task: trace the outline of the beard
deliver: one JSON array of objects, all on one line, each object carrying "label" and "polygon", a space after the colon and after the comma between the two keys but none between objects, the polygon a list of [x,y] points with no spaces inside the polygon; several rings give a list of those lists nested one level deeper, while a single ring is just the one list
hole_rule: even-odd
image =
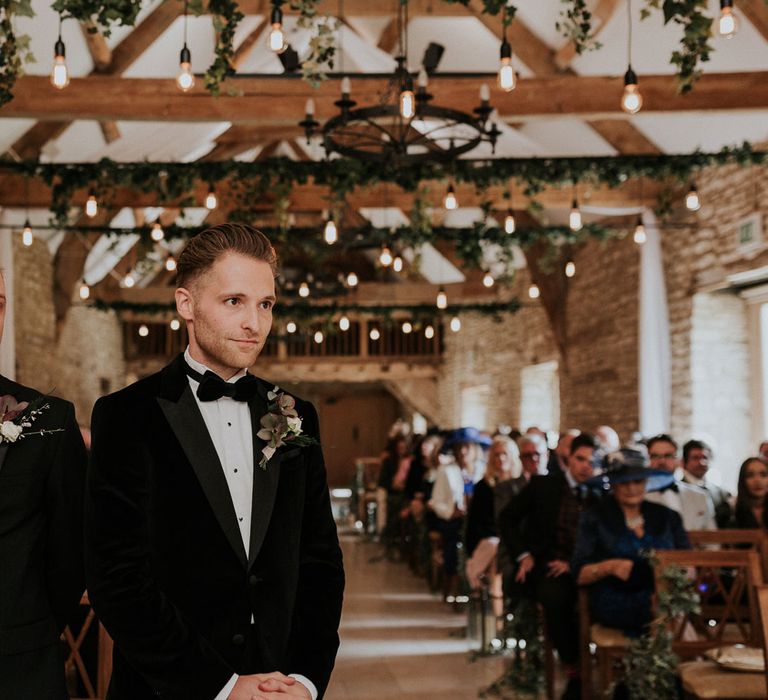
[{"label": "beard", "polygon": [[[195,341],[206,358],[203,363],[209,366],[213,365],[231,370],[233,374],[241,369],[250,367],[255,363],[263,347],[266,337],[258,343],[253,345],[245,346],[228,339],[227,334],[222,330],[213,325],[203,316],[198,313],[195,318],[193,329]],[[244,337],[243,331],[238,330],[234,335],[238,337]]]}]

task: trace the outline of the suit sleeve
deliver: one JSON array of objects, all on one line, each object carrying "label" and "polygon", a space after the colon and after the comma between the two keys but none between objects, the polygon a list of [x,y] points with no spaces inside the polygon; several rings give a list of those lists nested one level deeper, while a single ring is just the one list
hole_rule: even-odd
[{"label": "suit sleeve", "polygon": [[535,486],[533,480],[518,493],[500,513],[498,519],[499,534],[510,556],[514,560],[526,551],[531,552],[530,544],[526,540],[524,530],[527,518],[530,514],[535,498],[534,492]]},{"label": "suit sleeve", "polygon": [[575,543],[574,552],[571,559],[571,570],[573,577],[577,579],[583,566],[602,561],[605,557],[600,555],[598,544],[599,519],[595,510],[586,510],[579,515],[578,531]]},{"label": "suit sleeve", "polygon": [[99,399],[94,409],[92,421],[92,450],[86,491],[86,577],[91,603],[125,659],[144,679],[158,697],[176,700],[212,700],[235,672],[202,636],[193,629],[163,592],[154,577],[150,561],[148,509],[148,476],[151,460],[141,439],[142,421],[131,416],[137,412],[111,398]]},{"label": "suit sleeve", "polygon": [[46,486],[46,560],[46,583],[55,618],[60,631],[68,624],[79,603],[85,588],[83,553],[83,514],[87,455],[80,431],[76,421],[73,406],[68,402],[64,422],[64,433],[60,436]]},{"label": "suit sleeve", "polygon": [[[315,685],[321,699],[328,684],[339,645],[338,629],[340,621],[345,580],[341,551],[332,514],[325,465],[320,444],[307,447],[307,475],[303,519],[301,527],[301,540],[298,584],[291,633],[288,672],[306,677]],[[303,409],[305,432],[319,441],[319,425],[316,410],[308,402]]]}]

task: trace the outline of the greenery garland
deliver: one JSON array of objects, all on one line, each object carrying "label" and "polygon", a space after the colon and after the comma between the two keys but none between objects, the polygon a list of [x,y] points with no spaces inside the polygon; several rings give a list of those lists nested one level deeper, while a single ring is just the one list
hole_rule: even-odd
[{"label": "greenery garland", "polygon": [[[666,568],[661,574],[661,579],[664,583],[663,589],[658,592],[657,615],[646,634],[631,641],[628,651],[624,658],[625,680],[630,700],[645,700],[650,697],[659,700],[677,700],[678,694],[676,677],[679,660],[672,650],[672,635],[669,627],[675,619],[700,612],[700,598],[685,568],[674,566]],[[657,562],[651,552],[650,559],[651,566],[655,568]]]},{"label": "greenery garland", "polygon": [[[701,73],[700,64],[707,61],[713,49],[709,42],[713,19],[705,14],[708,0],[646,0],[640,17],[648,17],[652,10],[662,10],[665,25],[671,22],[682,26],[683,32],[680,47],[673,54],[670,61],[676,68],[681,92],[689,92]],[[212,94],[218,95],[226,78],[234,74],[233,66],[235,30],[243,17],[236,0],[206,0],[194,0],[189,7],[194,14],[210,13],[216,35],[215,60],[206,73],[206,86]],[[34,16],[30,0],[0,0],[0,107],[12,98],[12,91],[24,61],[32,59],[27,52],[29,38],[14,35],[12,21],[14,16]],[[327,77],[327,69],[332,67],[336,50],[335,39],[336,23],[329,18],[317,19],[317,7],[320,0],[291,0],[290,7],[299,14],[299,25],[312,28],[314,33],[309,43],[310,51],[302,63],[303,77],[315,87]],[[108,36],[113,25],[134,26],[141,4],[140,0],[54,0],[51,6],[65,18],[72,17],[89,27],[89,31],[100,31]],[[556,25],[563,36],[574,43],[577,53],[600,48],[599,43],[595,41],[591,15],[584,0],[561,0],[567,7],[561,13]],[[518,7],[505,0],[482,0],[483,12],[494,16],[503,11],[503,24],[508,24],[516,14]],[[442,0],[447,3],[469,6],[469,0]],[[286,0],[273,0],[273,5],[282,6]]]},{"label": "greenery garland", "polygon": [[283,157],[242,163],[236,160],[183,163],[144,162],[140,163],[120,163],[105,159],[95,163],[41,163],[37,161],[7,162],[0,163],[0,171],[13,172],[32,178],[39,178],[52,188],[51,211],[55,225],[65,227],[72,207],[82,203],[74,201],[75,191],[83,189],[91,190],[109,206],[109,192],[120,187],[135,192],[156,193],[158,203],[172,202],[181,207],[194,205],[193,193],[196,183],[226,184],[226,190],[218,193],[234,198],[240,205],[236,212],[243,218],[253,214],[249,203],[262,200],[265,195],[286,203],[292,187],[310,182],[328,187],[333,201],[340,202],[354,190],[386,182],[395,183],[407,191],[424,193],[425,182],[450,180],[473,184],[480,193],[493,186],[508,186],[512,179],[521,186],[525,196],[533,198],[547,186],[571,187],[578,183],[615,187],[632,178],[684,182],[701,168],[725,164],[758,165],[768,163],[768,153],[755,151],[745,142],[742,146],[726,148],[714,153],[697,152],[683,155],[656,155],[554,158],[521,158],[486,160],[462,160],[452,163],[425,163],[402,169],[359,160],[342,158],[320,161],[294,161]]},{"label": "greenery garland", "polygon": [[[517,312],[521,306],[519,300],[513,299],[505,302],[487,302],[452,304],[443,310],[438,310],[434,304],[381,304],[369,305],[350,302],[333,302],[320,304],[304,302],[293,302],[289,304],[277,304],[274,308],[274,317],[282,319],[289,319],[299,323],[305,323],[320,319],[329,319],[342,314],[374,315],[390,322],[396,322],[392,314],[408,314],[413,318],[434,318],[440,316],[455,316],[471,313],[490,317],[497,322],[503,321],[503,315]],[[150,315],[168,315],[176,310],[175,302],[163,303],[137,303],[119,300],[109,301],[97,299],[86,304],[103,311],[128,312]]]}]

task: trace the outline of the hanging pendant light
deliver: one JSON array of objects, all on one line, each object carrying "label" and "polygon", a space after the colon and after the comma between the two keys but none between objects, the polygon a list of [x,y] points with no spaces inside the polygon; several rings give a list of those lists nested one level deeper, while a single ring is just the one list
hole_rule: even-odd
[{"label": "hanging pendant light", "polygon": [[447,295],[443,287],[440,287],[437,296],[436,301],[436,305],[438,309],[443,310],[447,308]]},{"label": "hanging pendant light", "polygon": [[170,321],[170,326],[171,330],[175,332],[179,330],[181,326],[180,321],[175,318]]},{"label": "hanging pendant light", "polygon": [[306,298],[310,296],[310,288],[306,282],[301,282],[298,292],[300,297]]},{"label": "hanging pendant light", "polygon": [[285,40],[283,25],[283,14],[279,4],[275,3],[272,9],[270,22],[271,24],[271,29],[268,35],[268,48],[275,53],[280,54],[284,52],[287,48],[287,44]]},{"label": "hanging pendant light", "polygon": [[461,331],[461,322],[460,317],[456,316],[451,319],[450,323],[450,327],[451,331],[455,333]]},{"label": "hanging pendant light", "polygon": [[582,218],[577,198],[574,197],[569,217],[569,226],[572,231],[577,232],[582,229],[583,225]]},{"label": "hanging pendant light", "polygon": [[170,272],[174,272],[177,268],[177,264],[175,259],[173,255],[169,255],[166,259],[165,264],[165,269]]},{"label": "hanging pendant light", "polygon": [[59,13],[59,31],[57,40],[54,46],[54,58],[51,76],[51,82],[54,87],[61,90],[68,86],[70,81],[68,69],[66,62],[66,48],[61,35],[62,16]]},{"label": "hanging pendant light", "polygon": [[98,212],[98,204],[95,195],[90,194],[86,200],[85,209],[85,213],[90,219],[96,216]]},{"label": "hanging pendant light", "polygon": [[338,238],[338,232],[336,224],[332,218],[328,218],[325,225],[324,230],[324,239],[327,244],[331,245],[337,242]]},{"label": "hanging pendant light", "polygon": [[218,201],[214,186],[215,185],[211,184],[207,195],[205,201],[205,207],[210,211],[215,210],[218,205]]},{"label": "hanging pendant light", "polygon": [[22,242],[24,246],[28,247],[32,246],[34,239],[33,231],[28,217],[24,223],[22,231]]},{"label": "hanging pendant light", "polygon": [[639,112],[643,104],[643,99],[638,87],[638,80],[637,76],[630,65],[624,77],[624,90],[621,102],[621,106],[624,111],[629,114],[635,114]]},{"label": "hanging pendant light", "polygon": [[511,92],[516,86],[516,77],[512,63],[512,49],[507,37],[507,28],[509,21],[505,4],[503,21],[504,27],[504,34],[500,49],[500,63],[498,73],[498,84],[501,89],[507,92]]},{"label": "hanging pendant light", "polygon": [[78,291],[79,297],[82,301],[86,301],[90,296],[90,289],[88,285],[85,280],[81,280],[81,283]]},{"label": "hanging pendant light", "polygon": [[685,205],[688,210],[692,212],[698,211],[701,207],[701,203],[699,195],[695,184],[692,184],[689,191],[686,196]]},{"label": "hanging pendant light", "polygon": [[738,20],[733,8],[733,0],[720,0],[720,5],[721,9],[718,24],[718,32],[721,37],[726,38],[731,38],[735,36],[738,30],[739,26]]},{"label": "hanging pendant light", "polygon": [[384,267],[387,267],[391,265],[393,261],[393,257],[390,250],[388,246],[383,245],[380,253],[379,260],[380,264]]},{"label": "hanging pendant light", "polygon": [[288,334],[292,334],[296,332],[297,328],[297,326],[295,322],[289,321],[286,325],[286,331]]},{"label": "hanging pendant light", "polygon": [[645,228],[641,217],[639,215],[637,222],[633,235],[633,239],[636,244],[642,245],[647,242],[647,236]]},{"label": "hanging pendant light", "polygon": [[490,272],[486,272],[483,278],[483,284],[486,288],[490,288],[494,286],[495,280],[493,276]]},{"label": "hanging pendant light", "polygon": [[191,52],[187,45],[188,9],[188,0],[185,0],[184,6],[183,25],[183,46],[180,52],[179,68],[179,72],[176,78],[177,85],[184,93],[193,88],[195,84],[195,79],[191,67]]},{"label": "hanging pendant light", "polygon": [[570,258],[566,263],[564,271],[566,277],[571,278],[575,277],[576,271],[576,267],[575,262]]},{"label": "hanging pendant light", "polygon": [[516,229],[516,223],[513,210],[509,208],[504,223],[504,229],[507,234],[511,234],[515,233]]},{"label": "hanging pendant light", "polygon": [[356,287],[359,281],[358,277],[355,272],[350,272],[347,276],[346,281],[348,286],[352,288]]},{"label": "hanging pendant light", "polygon": [[454,187],[452,183],[448,187],[444,199],[444,208],[447,210],[454,210],[458,208],[458,202],[455,193]]},{"label": "hanging pendant light", "polygon": [[349,330],[350,326],[350,321],[348,317],[344,316],[342,316],[339,320],[339,327],[341,331],[345,331]]},{"label": "hanging pendant light", "polygon": [[164,232],[159,220],[158,220],[153,223],[150,234],[153,241],[158,242],[162,241],[164,237]]},{"label": "hanging pendant light", "polygon": [[530,284],[528,291],[529,298],[534,299],[538,299],[540,296],[540,290],[537,284]]}]

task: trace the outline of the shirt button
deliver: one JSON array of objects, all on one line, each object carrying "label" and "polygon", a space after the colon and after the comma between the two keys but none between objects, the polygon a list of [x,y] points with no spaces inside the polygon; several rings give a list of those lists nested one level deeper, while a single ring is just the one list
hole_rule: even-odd
[{"label": "shirt button", "polygon": [[249,578],[249,584],[253,587],[257,586],[259,583],[263,582],[263,578],[259,576],[253,575],[252,574]]},{"label": "shirt button", "polygon": [[236,468],[234,468],[234,473],[238,473],[238,469]]},{"label": "shirt button", "polygon": [[235,634],[232,638],[232,643],[236,646],[240,646],[244,644],[245,640],[245,639],[244,635],[240,634]]},{"label": "shirt button", "polygon": [[232,423],[231,422],[227,422],[227,424],[230,428],[232,425]]},{"label": "shirt button", "polygon": [[239,521],[241,522],[243,521],[243,517],[239,517]]}]

